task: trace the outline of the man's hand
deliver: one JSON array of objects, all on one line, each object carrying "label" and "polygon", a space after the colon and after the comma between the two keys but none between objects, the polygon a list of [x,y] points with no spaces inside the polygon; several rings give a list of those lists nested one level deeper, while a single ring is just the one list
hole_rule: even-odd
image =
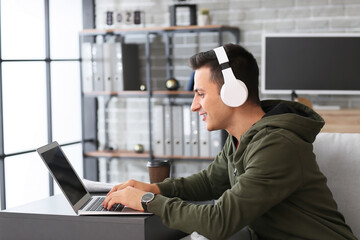
[{"label": "man's hand", "polygon": [[147,192],[135,188],[130,186],[126,186],[128,187],[122,188],[122,189],[108,194],[106,198],[102,204],[104,208],[110,210],[113,205],[117,203],[120,203],[126,206],[136,210],[143,211],[143,209],[141,203],[141,199],[142,195]]},{"label": "man's hand", "polygon": [[108,193],[106,198],[102,204],[103,207],[109,210],[114,204],[119,203],[136,210],[144,211],[141,204],[141,198],[144,193],[148,192],[152,192],[156,194],[160,194],[160,190],[156,184],[152,184],[140,182],[132,179],[124,183],[114,186]]},{"label": "man's hand", "polygon": [[111,189],[107,195],[108,196],[114,192],[121,190],[129,186],[147,192],[152,192],[156,194],[160,194],[160,190],[156,184],[150,184],[141,182],[131,179],[126,182],[115,186]]}]

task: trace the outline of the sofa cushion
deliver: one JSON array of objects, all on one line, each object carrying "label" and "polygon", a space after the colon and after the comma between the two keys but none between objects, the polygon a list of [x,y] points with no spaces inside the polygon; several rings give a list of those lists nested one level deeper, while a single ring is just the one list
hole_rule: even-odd
[{"label": "sofa cushion", "polygon": [[320,169],[327,178],[328,180],[328,185],[333,194],[335,201],[337,202],[339,211],[344,215],[346,223],[352,228],[353,232],[357,238],[360,238],[360,134],[354,133],[320,133],[317,137],[314,143],[314,149]]}]

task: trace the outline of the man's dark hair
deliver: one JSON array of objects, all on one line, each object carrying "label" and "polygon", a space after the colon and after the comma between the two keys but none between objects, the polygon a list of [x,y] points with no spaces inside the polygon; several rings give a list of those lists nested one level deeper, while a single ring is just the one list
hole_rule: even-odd
[{"label": "man's dark hair", "polygon": [[[225,44],[224,47],[228,57],[230,66],[236,78],[239,79],[245,83],[248,89],[248,100],[253,103],[258,104],[260,103],[258,86],[259,70],[256,60],[252,54],[242,47],[238,45],[232,44]],[[217,84],[219,88],[219,93],[221,88],[224,83],[222,72],[215,53],[213,50],[205,52],[201,52],[195,55],[190,58],[190,65],[194,71],[202,67],[209,67],[211,72],[211,78],[210,80]]]}]

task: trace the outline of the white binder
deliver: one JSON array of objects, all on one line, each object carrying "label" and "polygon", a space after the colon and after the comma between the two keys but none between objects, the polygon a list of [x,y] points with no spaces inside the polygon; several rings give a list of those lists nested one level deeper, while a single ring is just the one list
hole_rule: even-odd
[{"label": "white binder", "polygon": [[183,154],[183,115],[182,106],[176,105],[172,105],[172,141],[173,155],[176,156],[182,156]]},{"label": "white binder", "polygon": [[183,139],[183,143],[184,151],[183,155],[186,156],[191,156],[191,146],[192,148],[191,141],[191,110],[189,105],[184,105],[183,108],[183,135],[184,133]]},{"label": "white binder", "polygon": [[221,130],[217,130],[215,131],[211,131],[210,134],[210,155],[211,157],[215,157],[222,149],[221,138]]},{"label": "white binder", "polygon": [[199,119],[198,112],[192,112],[191,115],[191,156],[199,156]]},{"label": "white binder", "polygon": [[164,106],[162,105],[154,105],[153,108],[153,112],[152,116],[153,122],[153,154],[156,156],[161,156],[165,155],[165,147],[164,142],[165,138],[164,133]]},{"label": "white binder", "polygon": [[107,43],[103,43],[103,59],[104,87],[104,91],[110,92],[111,90],[112,92],[112,85],[113,71],[115,70],[113,66],[113,57],[115,50],[115,43],[111,42],[105,42]]},{"label": "white binder", "polygon": [[93,90],[93,80],[92,61],[92,43],[87,42],[83,42],[81,46],[81,54],[82,61],[81,65],[82,71],[82,80],[83,92],[92,92]]},{"label": "white binder", "polygon": [[114,45],[113,53],[112,58],[112,65],[113,69],[112,74],[112,81],[113,91],[124,91],[125,89],[124,84],[123,55],[123,48],[121,42],[116,42]]},{"label": "white binder", "polygon": [[103,45],[99,43],[94,43],[92,49],[92,66],[94,78],[94,91],[104,91],[104,84],[103,65]]},{"label": "white binder", "polygon": [[165,130],[164,128],[165,134],[165,144],[164,142],[165,148],[165,155],[169,156],[173,155],[172,144],[172,109],[170,105],[166,105],[164,106],[165,124],[164,122]]},{"label": "white binder", "polygon": [[206,127],[206,123],[200,118],[202,118],[200,115],[199,124],[199,155],[202,157],[209,157],[210,155],[210,133],[207,129]]}]

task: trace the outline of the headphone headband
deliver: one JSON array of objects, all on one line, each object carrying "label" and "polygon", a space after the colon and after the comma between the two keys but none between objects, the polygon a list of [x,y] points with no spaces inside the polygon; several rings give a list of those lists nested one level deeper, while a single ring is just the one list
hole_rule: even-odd
[{"label": "headphone headband", "polygon": [[221,46],[214,49],[214,50],[217,57],[218,61],[220,65],[227,62],[228,64],[229,60],[227,56],[226,52],[223,46]]}]

